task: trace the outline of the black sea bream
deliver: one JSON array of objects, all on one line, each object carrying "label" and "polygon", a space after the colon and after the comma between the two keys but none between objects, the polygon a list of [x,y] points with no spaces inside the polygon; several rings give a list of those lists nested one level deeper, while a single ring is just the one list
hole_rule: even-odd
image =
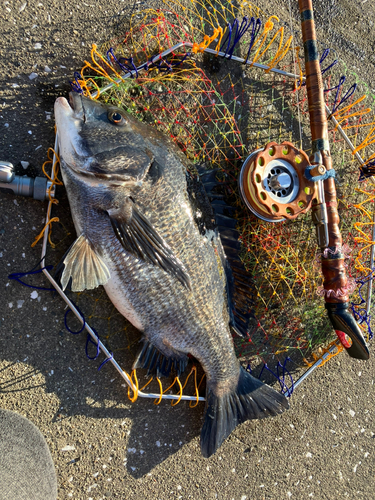
[{"label": "black sea bream", "polygon": [[171,140],[150,126],[140,122],[120,108],[104,105],[72,92],[70,105],[65,98],[58,98],[55,104],[55,114],[63,179],[68,195],[77,238],[64,260],[64,269],[61,280],[64,289],[70,281],[73,292],[103,285],[113,304],[143,335],[143,346],[134,365],[165,376],[173,369],[179,374],[186,368],[188,352],[200,362],[207,376],[205,419],[201,434],[201,451],[206,458],[212,455],[236,426],[247,419],[256,419],[278,414],[288,407],[286,398],[246,372],[235,356],[229,324],[228,306],[224,268],[221,259],[222,247],[216,231],[202,231],[197,222],[192,204],[194,200],[187,188],[187,160]]}]

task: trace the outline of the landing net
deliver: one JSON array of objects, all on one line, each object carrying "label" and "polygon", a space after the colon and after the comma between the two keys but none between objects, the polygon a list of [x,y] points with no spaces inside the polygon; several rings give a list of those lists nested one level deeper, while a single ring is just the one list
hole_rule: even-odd
[{"label": "landing net", "polygon": [[[263,222],[250,213],[240,198],[237,182],[242,163],[250,153],[272,141],[289,141],[309,154],[310,136],[307,99],[298,47],[301,43],[298,32],[294,41],[289,28],[273,16],[267,16],[256,6],[245,3],[238,7],[229,2],[191,2],[188,8],[174,0],[167,0],[162,10],[147,9],[134,12],[118,23],[116,36],[99,47],[93,46],[90,58],[72,80],[73,90],[107,103],[117,105],[170,136],[192,162],[208,169],[218,169],[219,191],[234,208],[242,246],[241,258],[253,277],[253,284],[257,299],[254,305],[254,319],[247,339],[234,338],[238,356],[254,364],[267,363],[271,366],[290,357],[298,364],[315,356],[335,337],[326,315],[321,291],[322,281],[315,231],[309,212],[296,220],[279,223]],[[370,255],[374,242],[373,204],[375,197],[375,184],[371,178],[375,120],[371,108],[374,96],[361,78],[348,67],[334,50],[322,43],[321,48],[326,104],[363,160],[362,166],[333,122],[329,121],[331,150],[335,169],[342,232],[346,255],[347,270],[351,280],[353,310],[368,340],[372,335],[372,321],[366,302],[367,285],[373,271]],[[137,339],[111,304],[103,292],[85,292],[74,298],[80,308],[115,353],[124,348],[136,353]],[[179,44],[177,48],[160,60],[155,56]],[[236,57],[255,62],[258,66],[237,62]],[[273,72],[274,68],[296,76],[292,77]],[[207,49],[221,52],[225,57],[207,53]]]}]

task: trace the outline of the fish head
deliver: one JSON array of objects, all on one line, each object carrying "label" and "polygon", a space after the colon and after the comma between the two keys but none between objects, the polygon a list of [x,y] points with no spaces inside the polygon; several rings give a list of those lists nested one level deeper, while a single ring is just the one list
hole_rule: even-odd
[{"label": "fish head", "polygon": [[63,161],[65,168],[69,169],[79,176],[84,177],[88,180],[115,185],[132,185],[141,183],[148,171],[153,161],[153,155],[145,144],[145,135],[144,126],[124,110],[118,107],[104,104],[71,91],[69,102],[64,97],[60,97],[56,100],[54,109],[60,156]]}]

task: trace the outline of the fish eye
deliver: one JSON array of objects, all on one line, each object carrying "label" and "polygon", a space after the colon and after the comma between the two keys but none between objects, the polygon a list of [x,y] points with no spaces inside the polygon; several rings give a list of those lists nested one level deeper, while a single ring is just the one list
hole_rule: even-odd
[{"label": "fish eye", "polygon": [[121,125],[125,123],[125,119],[123,115],[118,111],[117,110],[113,110],[108,112],[108,119],[113,123],[117,125]]}]

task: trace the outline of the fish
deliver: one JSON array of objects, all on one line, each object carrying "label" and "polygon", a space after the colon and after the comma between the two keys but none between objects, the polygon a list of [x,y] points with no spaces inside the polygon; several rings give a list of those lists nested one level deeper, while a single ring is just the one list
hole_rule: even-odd
[{"label": "fish", "polygon": [[207,377],[205,410],[200,442],[202,455],[207,458],[214,454],[237,425],[249,419],[259,419],[280,414],[289,406],[286,397],[248,373],[236,358],[230,324],[233,313],[229,291],[233,283],[233,276],[228,281],[226,270],[228,263],[220,236],[210,211],[210,200],[192,165],[171,139],[150,125],[142,122],[119,107],[101,103],[72,91],[68,100],[63,97],[57,98],[54,108],[63,181],[67,192],[77,238],[64,258],[61,285],[63,289],[70,286],[73,291],[92,289],[102,285],[113,304],[142,334],[142,345],[132,368],[146,368],[151,375],[168,376],[173,370],[179,376],[184,372],[190,355],[199,361]]}]

